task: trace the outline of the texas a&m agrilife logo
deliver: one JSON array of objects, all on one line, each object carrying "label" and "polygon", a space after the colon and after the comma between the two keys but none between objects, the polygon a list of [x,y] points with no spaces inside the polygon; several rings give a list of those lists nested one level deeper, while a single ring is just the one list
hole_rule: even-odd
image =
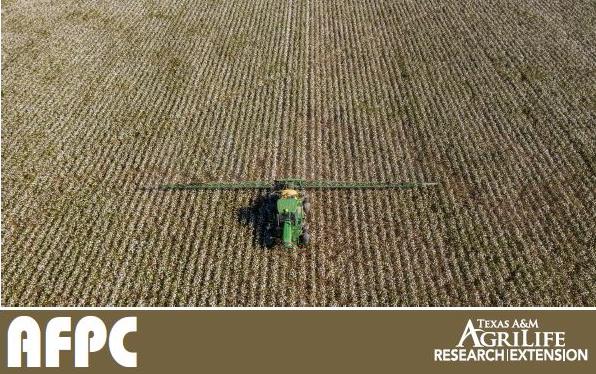
[{"label": "texas a&m agrilife logo", "polygon": [[[43,330],[35,319],[29,316],[19,316],[12,320],[8,328],[6,345],[7,353],[7,367],[62,367],[66,366],[83,367],[89,367],[90,353],[97,352],[106,346],[109,350],[112,359],[121,366],[128,367],[137,367],[137,353],[128,351],[124,345],[124,338],[130,333],[137,331],[137,317],[125,317],[118,320],[108,329],[102,320],[95,316],[86,316],[81,318],[73,325],[71,317],[55,317],[50,319]],[[70,351],[74,351],[74,362],[63,363],[60,359],[60,351]],[[42,352],[45,360],[42,361]]]},{"label": "texas a&m agrilife logo", "polygon": [[534,361],[588,361],[588,349],[568,348],[566,335],[565,331],[543,331],[537,319],[492,320],[488,319],[469,319],[466,324],[455,348],[434,349],[434,361],[459,361],[463,362],[486,361],[503,361],[507,362]]}]

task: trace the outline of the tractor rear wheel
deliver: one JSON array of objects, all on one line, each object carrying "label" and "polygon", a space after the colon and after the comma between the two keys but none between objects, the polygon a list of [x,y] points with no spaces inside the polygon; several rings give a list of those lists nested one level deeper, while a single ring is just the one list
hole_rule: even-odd
[{"label": "tractor rear wheel", "polygon": [[303,232],[301,238],[302,244],[306,246],[309,244],[310,240],[310,236],[308,232]]}]

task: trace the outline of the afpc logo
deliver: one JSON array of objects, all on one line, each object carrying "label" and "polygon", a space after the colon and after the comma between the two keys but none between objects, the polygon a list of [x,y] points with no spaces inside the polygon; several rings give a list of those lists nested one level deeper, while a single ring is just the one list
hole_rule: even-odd
[{"label": "afpc logo", "polygon": [[[72,324],[71,317],[56,317],[49,320],[45,329],[45,339],[36,320],[28,316],[21,316],[14,319],[9,326],[7,336],[7,367],[41,367],[42,338],[45,342],[45,367],[60,367],[60,351],[74,351],[74,367],[89,367],[89,359],[90,353],[100,351],[107,344],[110,353],[115,362],[124,367],[137,367],[137,354],[126,349],[124,345],[124,339],[127,334],[137,331],[137,317],[125,317],[118,320],[111,328],[109,332],[101,319],[94,316],[87,316],[80,319],[74,327],[74,334],[69,334],[72,330]],[[25,363],[21,359],[26,356]]]}]

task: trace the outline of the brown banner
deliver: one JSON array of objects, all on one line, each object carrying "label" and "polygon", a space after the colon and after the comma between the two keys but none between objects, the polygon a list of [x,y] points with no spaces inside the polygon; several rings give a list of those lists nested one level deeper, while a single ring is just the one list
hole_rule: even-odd
[{"label": "brown banner", "polygon": [[[0,313],[0,328],[2,332],[2,368],[7,369],[10,352],[13,366],[18,360],[23,367],[38,354],[40,367],[48,367],[57,356],[59,365],[64,371],[107,372],[211,372],[357,372],[362,373],[391,372],[451,372],[455,373],[526,372],[534,371],[592,373],[596,372],[593,355],[596,348],[594,333],[596,311],[587,310],[507,311],[445,310],[330,311],[304,310],[259,311],[109,310],[5,310]],[[37,372],[41,369],[9,368],[5,372]],[[126,362],[133,356],[137,368],[123,367],[118,361]],[[75,355],[82,365],[87,361],[88,369],[75,368]],[[137,317],[121,322],[124,317]],[[61,344],[65,344],[60,351],[55,349]],[[105,325],[105,336],[100,332]]]}]

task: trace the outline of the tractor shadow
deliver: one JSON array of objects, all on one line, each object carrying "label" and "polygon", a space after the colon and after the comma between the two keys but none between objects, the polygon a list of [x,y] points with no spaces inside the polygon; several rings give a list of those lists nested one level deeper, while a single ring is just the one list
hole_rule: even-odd
[{"label": "tractor shadow", "polygon": [[274,235],[272,224],[275,216],[275,212],[277,197],[271,193],[267,193],[257,197],[252,201],[250,206],[244,207],[237,210],[237,217],[239,222],[244,225],[250,226],[252,230],[253,239],[256,244],[269,249],[275,247],[275,240],[271,240]]}]

